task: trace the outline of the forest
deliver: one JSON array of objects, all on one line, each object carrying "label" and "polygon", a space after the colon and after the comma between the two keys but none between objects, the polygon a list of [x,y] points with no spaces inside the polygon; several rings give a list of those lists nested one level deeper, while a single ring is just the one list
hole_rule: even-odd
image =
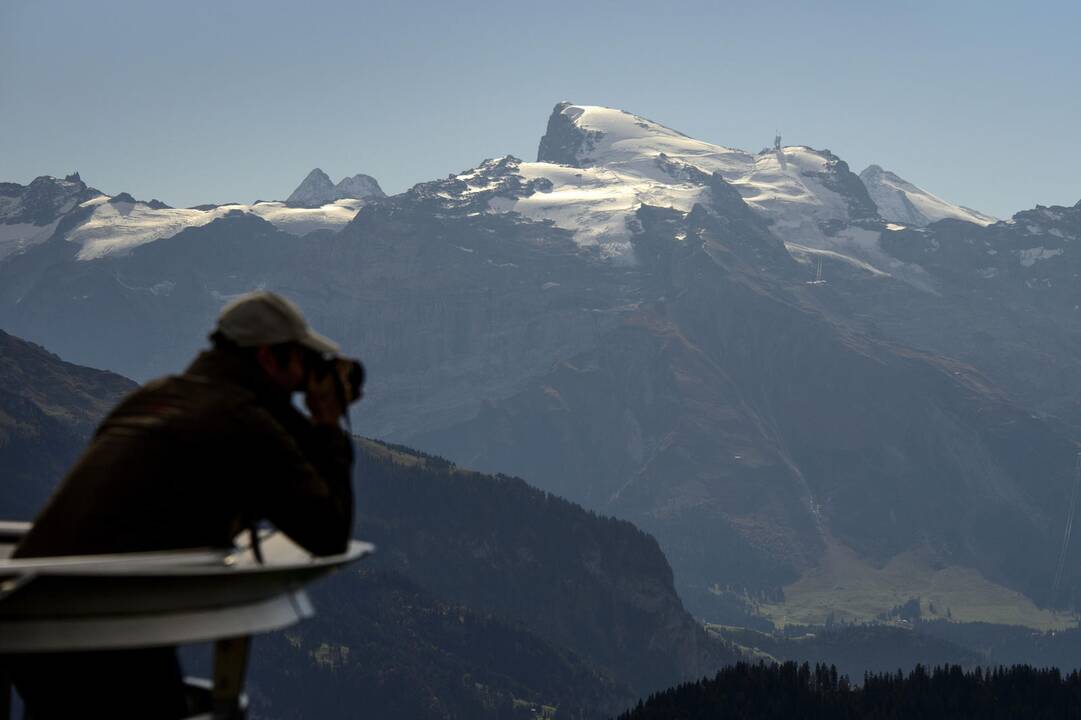
[{"label": "forest", "polygon": [[1075,671],[1065,675],[1058,670],[1021,665],[966,671],[955,665],[927,668],[919,664],[909,672],[868,674],[858,683],[838,673],[835,666],[788,663],[775,665],[740,663],[722,669],[714,676],[651,695],[633,709],[619,716],[619,720],[701,720],[720,718],[765,720],[787,718],[846,720],[915,720],[937,718],[984,720],[1024,718],[1029,720],[1081,718],[1081,674]]}]

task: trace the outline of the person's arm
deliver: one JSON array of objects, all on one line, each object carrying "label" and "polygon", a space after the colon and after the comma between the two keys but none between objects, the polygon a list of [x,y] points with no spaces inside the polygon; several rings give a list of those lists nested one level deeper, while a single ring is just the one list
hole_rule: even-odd
[{"label": "person's arm", "polygon": [[251,481],[254,505],[270,522],[304,548],[316,555],[328,555],[344,552],[351,534],[353,519],[353,494],[351,480],[353,449],[349,437],[335,424],[315,424],[290,407],[273,413],[263,407],[253,407],[248,416],[254,452],[259,455],[261,471]]}]

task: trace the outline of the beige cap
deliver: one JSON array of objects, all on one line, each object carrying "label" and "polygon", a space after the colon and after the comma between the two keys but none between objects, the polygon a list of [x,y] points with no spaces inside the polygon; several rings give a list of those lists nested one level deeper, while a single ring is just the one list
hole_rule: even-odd
[{"label": "beige cap", "polygon": [[295,342],[323,355],[336,355],[340,352],[337,344],[312,330],[296,305],[284,297],[265,290],[258,290],[233,299],[221,310],[216,329],[241,348]]}]

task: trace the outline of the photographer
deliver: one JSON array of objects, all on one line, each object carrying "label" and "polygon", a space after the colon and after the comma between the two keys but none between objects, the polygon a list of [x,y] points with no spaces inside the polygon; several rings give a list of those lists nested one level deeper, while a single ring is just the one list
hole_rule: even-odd
[{"label": "photographer", "polygon": [[[339,358],[336,344],[312,331],[295,305],[274,293],[258,291],[233,300],[221,311],[210,350],[201,353],[184,373],[151,382],[122,401],[101,424],[86,451],[64,479],[14,553],[15,557],[74,555],[230,547],[236,534],[266,519],[311,553],[323,555],[344,552],[351,532],[353,508],[351,480],[352,444],[340,424],[349,404],[360,399],[364,371],[358,362]],[[34,718],[63,717],[77,707],[82,714],[108,706],[111,717],[180,717],[184,713],[180,671],[174,648],[43,655],[21,664],[14,681]],[[304,392],[307,417],[292,405],[294,392]],[[117,683],[126,688],[118,708]]]}]

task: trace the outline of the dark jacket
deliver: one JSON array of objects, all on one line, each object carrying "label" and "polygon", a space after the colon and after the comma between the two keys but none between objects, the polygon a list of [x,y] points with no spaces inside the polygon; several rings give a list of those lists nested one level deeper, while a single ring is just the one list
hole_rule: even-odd
[{"label": "dark jacket", "polygon": [[288,395],[272,387],[250,359],[221,349],[202,353],[183,374],[151,382],[122,401],[100,426],[84,454],[63,481],[14,553],[16,557],[91,554],[231,546],[235,534],[264,518],[312,553],[325,555],[344,551],[351,531],[353,507],[351,481],[352,447],[348,436],[338,428],[315,426],[291,405]]}]

